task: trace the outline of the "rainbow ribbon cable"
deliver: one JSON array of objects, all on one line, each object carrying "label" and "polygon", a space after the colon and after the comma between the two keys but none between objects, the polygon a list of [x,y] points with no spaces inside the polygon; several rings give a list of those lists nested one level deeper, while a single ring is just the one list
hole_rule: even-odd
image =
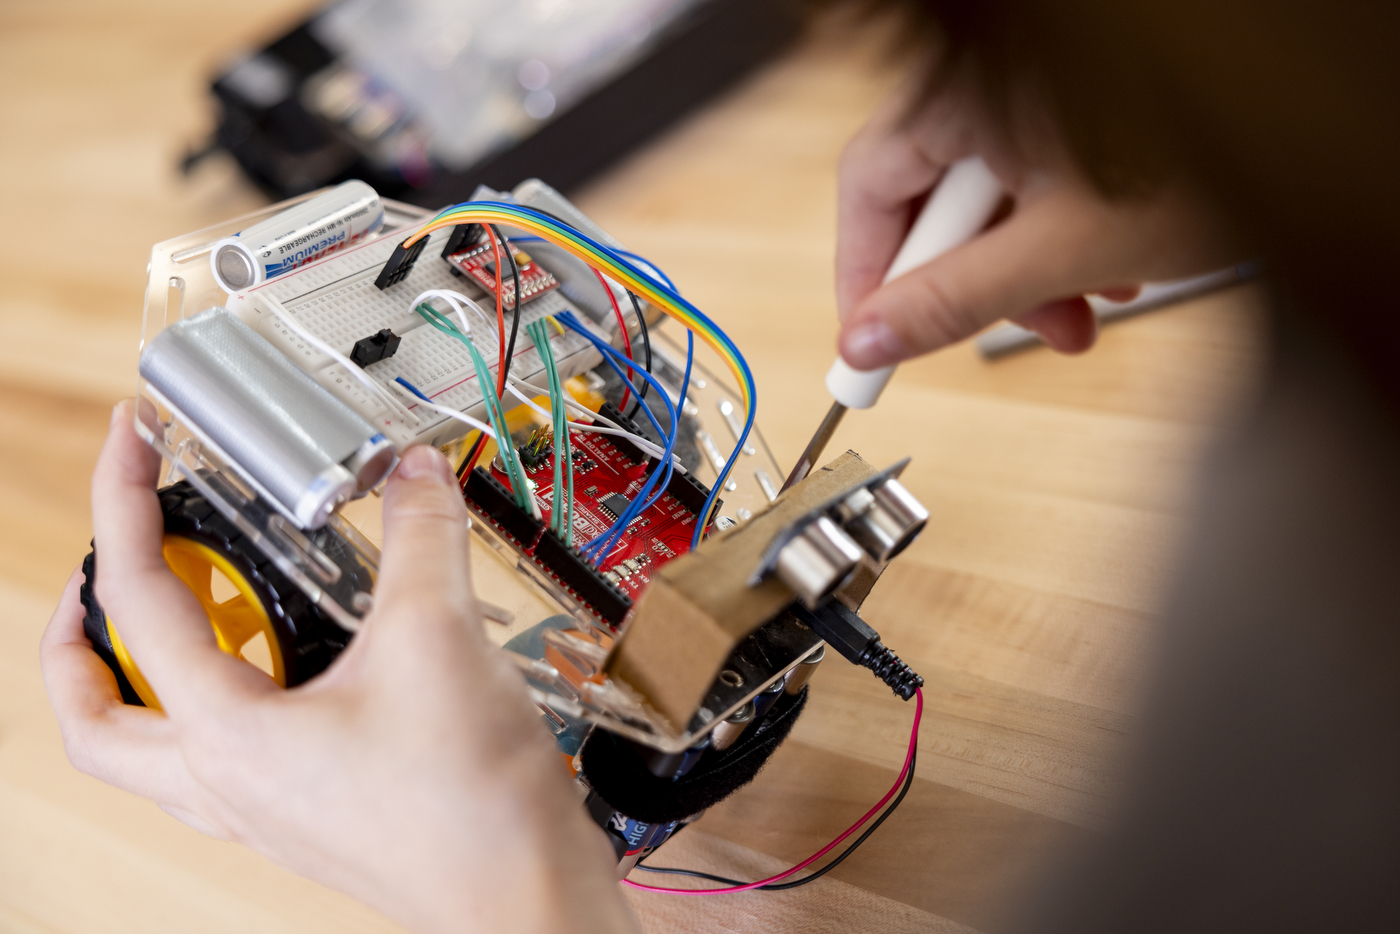
[{"label": "rainbow ribbon cable", "polygon": [[649,302],[696,334],[723,359],[738,383],[746,411],[746,418],[740,438],[721,471],[702,509],[692,540],[692,548],[696,547],[709,524],[717,496],[731,473],[752,429],[756,410],[756,386],[749,366],[731,339],[701,311],[654,275],[641,269],[619,251],[599,243],[561,220],[526,207],[497,201],[472,201],[448,207],[401,243],[407,248],[439,229],[464,224],[501,224],[524,230],[558,246]]}]

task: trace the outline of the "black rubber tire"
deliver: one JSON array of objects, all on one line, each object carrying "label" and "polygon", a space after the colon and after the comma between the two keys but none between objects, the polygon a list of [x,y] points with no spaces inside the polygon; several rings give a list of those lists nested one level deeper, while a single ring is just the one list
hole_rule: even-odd
[{"label": "black rubber tire", "polygon": [[[204,545],[225,556],[252,586],[271,621],[280,648],[288,687],[301,684],[325,670],[344,648],[350,636],[319,609],[189,483],[181,481],[159,491],[166,534],[184,537]],[[83,561],[84,581],[79,592],[85,609],[84,630],[96,651],[114,673],[126,704],[144,706],[121,669],[107,634],[106,616],[93,591],[97,568],[95,548]],[[317,536],[336,534],[324,529]]]}]

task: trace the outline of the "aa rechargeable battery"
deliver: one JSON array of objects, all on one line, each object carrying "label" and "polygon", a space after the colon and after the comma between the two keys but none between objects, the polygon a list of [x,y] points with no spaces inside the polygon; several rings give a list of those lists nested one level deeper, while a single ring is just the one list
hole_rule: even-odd
[{"label": "aa rechargeable battery", "polygon": [[303,528],[320,528],[339,504],[378,483],[394,465],[397,456],[389,440],[225,308],[212,308],[161,330],[140,355],[139,374],[189,423],[188,427],[220,448],[234,467],[272,497]]},{"label": "aa rechargeable battery", "polygon": [[352,244],[379,229],[384,221],[383,203],[374,189],[362,181],[351,180],[214,244],[210,255],[211,269],[216,280],[225,291],[231,293],[246,289]]}]

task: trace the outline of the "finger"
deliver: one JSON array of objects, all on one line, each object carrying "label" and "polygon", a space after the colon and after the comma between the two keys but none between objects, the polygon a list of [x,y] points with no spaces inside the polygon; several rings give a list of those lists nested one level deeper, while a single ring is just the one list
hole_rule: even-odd
[{"label": "finger", "polygon": [[219,840],[228,841],[233,839],[231,835],[226,828],[215,823],[203,815],[176,805],[166,804],[160,804],[161,809],[172,817],[201,833]]},{"label": "finger", "polygon": [[838,234],[835,272],[838,310],[843,321],[859,303],[878,288],[923,203],[952,163],[975,152],[981,154],[1009,191],[1015,189],[1019,159],[1008,149],[994,119],[984,111],[978,90],[957,77],[947,76],[941,92],[930,100],[926,98],[926,73],[920,68],[886,100],[843,150],[838,172]]},{"label": "finger", "polygon": [[1124,303],[1132,301],[1140,295],[1142,290],[1142,285],[1132,285],[1109,288],[1100,290],[1096,294],[1109,301],[1119,303]]},{"label": "finger", "polygon": [[85,611],[78,594],[83,578],[80,570],[75,570],[40,641],[40,661],[45,687],[59,725],[67,755],[77,769],[117,787],[164,803],[189,799],[191,785],[170,719],[144,708],[124,705],[113,673],[93,649],[82,628]]},{"label": "finger", "polygon": [[[121,703],[120,692],[110,670],[95,653],[83,627],[86,610],[81,601],[80,588],[84,580],[81,568],[77,568],[70,575],[59,602],[40,639],[40,661],[47,689],[56,702],[62,701],[64,707],[80,712],[103,710],[114,702]],[[50,676],[60,673],[77,673],[91,676],[50,682]],[[88,660],[96,662],[106,674],[105,679]]]},{"label": "finger", "polygon": [[376,586],[376,606],[411,605],[421,612],[393,614],[394,620],[421,616],[469,618],[476,615],[475,600],[470,580],[470,551],[468,514],[449,462],[437,449],[419,445],[407,450],[384,492],[384,547],[379,581]]},{"label": "finger", "polygon": [[161,552],[165,524],[155,488],[160,458],[133,430],[134,405],[129,400],[118,405],[93,477],[93,522],[99,569],[96,587],[98,597],[167,713],[173,716],[195,704],[218,703],[235,696],[272,688],[265,678],[252,677],[255,670],[219,650],[206,614],[191,590],[171,572]]},{"label": "finger", "polygon": [[843,319],[863,299],[877,289],[911,225],[922,196],[932,189],[948,164],[932,161],[910,132],[891,132],[880,115],[845,147],[838,173],[838,207],[835,282],[838,310]]},{"label": "finger", "polygon": [[1114,287],[1126,280],[1168,278],[1207,268],[1219,260],[1191,239],[1200,220],[1186,217],[1173,203],[1116,205],[1107,203],[1082,187],[1063,183],[1025,202],[1002,224],[879,289],[858,307],[841,331],[840,346],[843,357],[857,369],[873,369],[951,344],[1002,318],[1014,318],[1060,298]]},{"label": "finger", "polygon": [[1087,300],[1082,297],[1074,297],[1045,304],[1013,319],[1019,325],[1037,333],[1048,346],[1062,353],[1075,354],[1087,351],[1095,342],[1098,330],[1098,320]]}]

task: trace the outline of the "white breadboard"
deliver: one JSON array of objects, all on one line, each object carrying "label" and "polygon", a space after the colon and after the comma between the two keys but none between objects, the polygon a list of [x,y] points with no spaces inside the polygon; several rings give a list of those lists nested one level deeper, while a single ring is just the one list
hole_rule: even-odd
[{"label": "white breadboard", "polygon": [[[274,299],[311,334],[347,357],[357,341],[388,327],[402,339],[395,355],[364,370],[386,387],[400,376],[439,404],[487,420],[477,374],[467,349],[456,339],[431,326],[409,306],[415,297],[430,289],[455,290],[475,298],[492,315],[495,299],[465,279],[454,276],[439,255],[450,230],[434,232],[412,271],[400,282],[381,292],[373,282],[402,236],[386,237],[355,247],[231,296],[227,306],[298,365],[376,426],[401,449],[415,442],[443,445],[470,430],[462,422],[416,404],[389,388],[421,420],[416,424],[391,410],[331,357],[308,345],[272,313],[265,297]],[[556,290],[524,304],[510,374],[539,386],[548,384],[540,357],[524,327],[545,316],[576,309]],[[600,355],[585,338],[569,330],[562,335],[551,329],[551,346],[563,380],[601,363]],[[498,344],[495,322],[486,323],[468,310],[467,319],[473,341],[495,377]],[[451,308],[440,299],[433,302],[438,311],[451,315]]]}]

